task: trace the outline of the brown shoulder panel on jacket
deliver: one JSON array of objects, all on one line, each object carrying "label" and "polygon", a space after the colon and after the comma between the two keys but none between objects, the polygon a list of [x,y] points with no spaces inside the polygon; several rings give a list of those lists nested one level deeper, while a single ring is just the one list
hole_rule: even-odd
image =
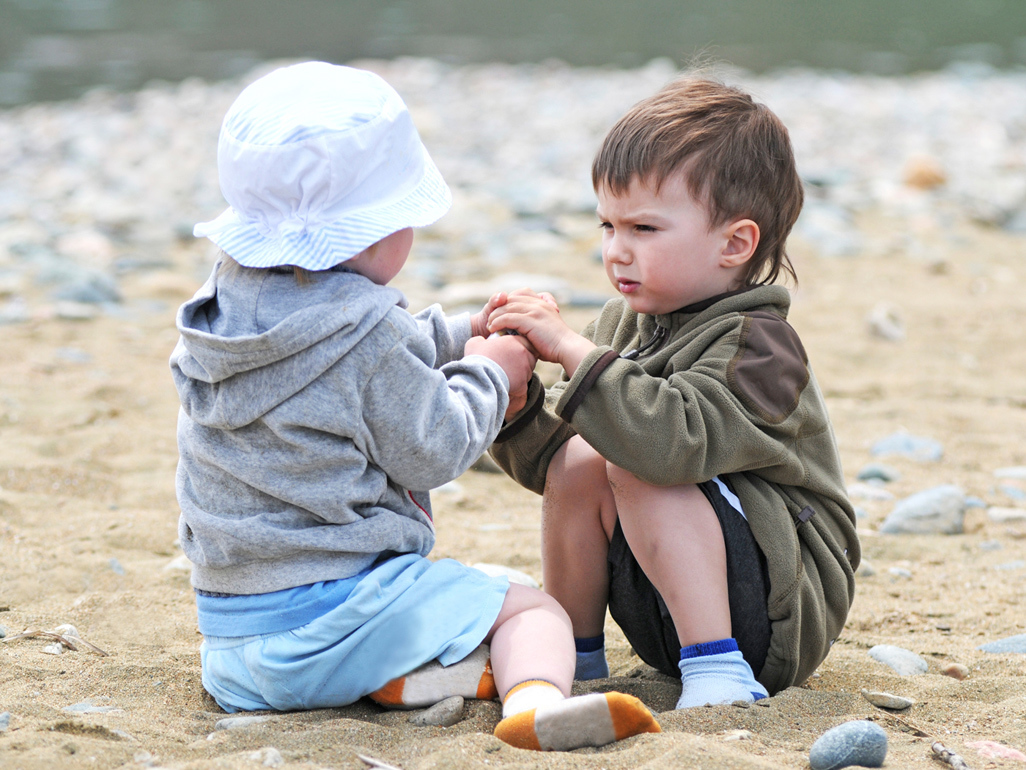
[{"label": "brown shoulder panel on jacket", "polygon": [[731,391],[755,414],[769,423],[779,423],[785,420],[798,405],[800,396],[810,379],[807,355],[797,333],[785,320],[771,313],[758,311],[746,314],[737,351],[726,372]]}]

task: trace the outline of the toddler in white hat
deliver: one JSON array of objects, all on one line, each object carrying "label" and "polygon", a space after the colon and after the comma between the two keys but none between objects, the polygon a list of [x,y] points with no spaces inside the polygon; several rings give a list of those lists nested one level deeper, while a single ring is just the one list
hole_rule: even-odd
[{"label": "toddler in white hat", "polygon": [[377,74],[313,61],[276,70],[245,88],[223,121],[218,149],[219,179],[230,209],[194,230],[219,245],[222,253],[207,283],[177,313],[181,337],[170,362],[180,399],[178,488],[181,545],[194,565],[204,687],[226,711],[340,707],[368,695],[385,706],[414,709],[454,696],[504,699],[496,736],[522,748],[566,750],[660,730],[646,706],[620,692],[569,697],[576,658],[569,617],[550,596],[449,560],[427,560],[435,538],[428,491],[462,474],[489,447],[508,415],[522,408],[535,359],[521,337],[487,335],[486,318],[505,298],[499,294],[480,313],[446,316],[437,305],[411,316],[401,293],[387,285],[409,257],[413,230],[436,221],[450,207],[450,193],[424,147],[400,97]]}]

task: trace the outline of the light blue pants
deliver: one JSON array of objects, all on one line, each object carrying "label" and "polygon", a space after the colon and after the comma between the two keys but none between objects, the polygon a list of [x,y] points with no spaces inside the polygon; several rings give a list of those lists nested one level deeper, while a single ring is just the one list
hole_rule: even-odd
[{"label": "light blue pants", "polygon": [[205,637],[201,647],[203,685],[225,711],[272,710],[299,710],[345,706],[425,663],[437,659],[445,666],[463,659],[483,641],[498,616],[509,585],[506,577],[495,578],[449,559],[434,562],[409,553],[384,562],[361,580],[345,602],[305,626],[283,632],[249,637]]}]

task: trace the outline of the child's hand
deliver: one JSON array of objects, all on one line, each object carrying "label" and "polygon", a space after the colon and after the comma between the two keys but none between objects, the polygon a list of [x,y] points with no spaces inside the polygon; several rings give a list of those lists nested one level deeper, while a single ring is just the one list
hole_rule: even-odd
[{"label": "child's hand", "polygon": [[473,336],[481,336],[485,337],[489,336],[489,331],[487,327],[488,318],[495,309],[503,305],[507,300],[507,294],[504,292],[499,292],[490,298],[482,310],[471,316],[471,327]]},{"label": "child's hand", "polygon": [[531,352],[527,343],[523,338],[511,335],[496,335],[487,338],[473,337],[465,345],[465,354],[482,355],[496,362],[505,371],[510,383],[510,403],[506,413],[507,418],[520,411],[526,403],[527,387],[537,360]]},{"label": "child's hand", "polygon": [[510,329],[525,337],[541,359],[561,364],[571,376],[580,362],[595,345],[569,328],[561,318],[558,306],[550,295],[535,293],[529,290],[517,290],[506,296],[505,302],[494,309],[488,319],[488,328],[493,332]]}]

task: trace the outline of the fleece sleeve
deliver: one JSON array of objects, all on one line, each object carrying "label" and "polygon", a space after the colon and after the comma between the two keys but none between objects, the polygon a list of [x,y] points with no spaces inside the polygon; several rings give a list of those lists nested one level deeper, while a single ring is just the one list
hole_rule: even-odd
[{"label": "fleece sleeve", "polygon": [[419,336],[403,338],[382,356],[363,393],[364,430],[359,440],[366,455],[396,483],[411,490],[431,490],[459,476],[483,454],[500,430],[508,399],[508,380],[499,365],[481,356],[471,356],[447,363],[438,369],[432,367],[434,352],[431,342]]},{"label": "fleece sleeve", "polygon": [[805,422],[796,407],[809,376],[804,350],[789,326],[780,319],[752,315],[739,317],[738,326],[709,346],[698,360],[663,377],[647,373],[641,363],[607,355],[609,348],[594,350],[580,365],[554,410],[606,459],[654,485],[670,485],[701,482],[720,474],[767,468],[794,461],[790,448],[798,441]]}]

